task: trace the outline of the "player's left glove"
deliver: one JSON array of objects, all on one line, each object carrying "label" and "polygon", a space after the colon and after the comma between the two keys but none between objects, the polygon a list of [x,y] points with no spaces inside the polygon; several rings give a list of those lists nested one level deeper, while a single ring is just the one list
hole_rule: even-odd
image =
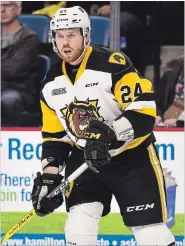
[{"label": "player's left glove", "polygon": [[86,129],[86,140],[88,141],[93,140],[97,140],[105,143],[109,143],[109,144],[114,140],[116,140],[116,136],[114,130],[110,127],[104,123],[98,120],[91,120],[89,123],[87,128]]},{"label": "player's left glove", "polygon": [[84,150],[84,158],[89,167],[93,169],[94,168],[92,167],[97,168],[110,164],[109,146],[109,145],[112,141],[116,139],[116,136],[113,130],[107,125],[97,120],[91,120],[86,130],[86,131],[89,135],[89,138],[85,139],[87,140]]}]

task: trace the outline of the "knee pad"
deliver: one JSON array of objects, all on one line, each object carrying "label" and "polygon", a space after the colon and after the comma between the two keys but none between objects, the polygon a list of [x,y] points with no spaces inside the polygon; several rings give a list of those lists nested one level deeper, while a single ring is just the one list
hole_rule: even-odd
[{"label": "knee pad", "polygon": [[155,224],[143,226],[133,227],[131,228],[135,237],[138,246],[142,245],[143,246],[149,245],[152,246],[175,246],[175,239],[168,227],[163,223],[157,223],[159,224]]},{"label": "knee pad", "polygon": [[70,212],[68,213],[68,217],[65,224],[65,229],[66,245],[96,245],[97,243],[97,239],[99,227],[99,221],[100,221],[103,210],[103,204],[99,202],[93,202],[91,203],[86,203],[74,206],[70,208]]}]

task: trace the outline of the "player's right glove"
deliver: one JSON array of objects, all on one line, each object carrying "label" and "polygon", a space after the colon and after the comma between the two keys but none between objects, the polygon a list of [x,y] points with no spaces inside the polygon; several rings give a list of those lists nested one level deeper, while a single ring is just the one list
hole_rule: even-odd
[{"label": "player's right glove", "polygon": [[40,171],[39,173],[38,171],[37,176],[34,180],[34,183],[32,191],[32,203],[36,213],[38,216],[42,217],[51,213],[60,206],[61,206],[63,202],[63,198],[62,194],[61,194],[50,199],[45,197],[50,193],[62,182],[63,176],[59,174],[54,174],[44,173],[41,175]]}]

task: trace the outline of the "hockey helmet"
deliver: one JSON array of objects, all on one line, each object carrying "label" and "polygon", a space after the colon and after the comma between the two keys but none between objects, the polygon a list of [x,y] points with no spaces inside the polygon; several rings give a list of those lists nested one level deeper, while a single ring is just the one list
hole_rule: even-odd
[{"label": "hockey helmet", "polygon": [[56,13],[52,20],[50,22],[50,30],[51,40],[53,44],[53,48],[56,53],[60,56],[60,55],[57,48],[55,38],[55,33],[57,29],[64,29],[79,28],[82,30],[82,34],[84,38],[84,48],[86,49],[90,42],[90,38],[91,28],[90,20],[85,10],[79,6],[73,6],[75,7],[65,8],[60,8]]}]

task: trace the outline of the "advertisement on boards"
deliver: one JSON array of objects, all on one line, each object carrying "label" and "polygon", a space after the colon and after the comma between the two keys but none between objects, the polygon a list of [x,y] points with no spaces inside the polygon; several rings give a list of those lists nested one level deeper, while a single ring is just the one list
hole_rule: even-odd
[{"label": "advertisement on boards", "polygon": [[[40,156],[41,158],[41,135],[39,131],[1,131],[1,167],[0,182],[1,188],[0,193],[0,197],[2,217],[2,232],[5,232],[23,217],[26,213],[32,209],[31,198],[31,193],[33,182],[36,172],[41,171]],[[156,145],[165,175],[168,206],[168,225],[178,238],[178,243],[183,243],[184,221],[184,131],[156,131],[155,134],[157,140]],[[66,216],[64,204],[55,213],[41,220],[37,218],[30,222],[19,232],[22,234],[16,234],[11,240],[23,240],[21,245],[35,245],[32,240],[51,240],[49,239],[57,240],[57,233],[63,233],[63,229]],[[114,198],[111,205],[111,213],[100,223],[100,232],[102,235],[102,244],[100,239],[100,245],[132,245],[136,245],[132,234],[123,224],[119,215],[119,208]],[[61,222],[60,226],[56,225],[58,220],[59,212],[61,215]],[[115,234],[106,239],[104,236],[111,233]],[[35,225],[41,226],[34,231]],[[24,233],[31,233],[30,237],[25,235]],[[119,238],[117,234],[121,234],[123,238]],[[55,243],[50,245],[64,245]],[[111,226],[115,228],[111,232]],[[110,223],[110,227],[105,226]],[[34,233],[38,233],[34,238]],[[54,232],[54,238],[52,235]],[[127,240],[126,235],[128,238],[128,243]]]}]

